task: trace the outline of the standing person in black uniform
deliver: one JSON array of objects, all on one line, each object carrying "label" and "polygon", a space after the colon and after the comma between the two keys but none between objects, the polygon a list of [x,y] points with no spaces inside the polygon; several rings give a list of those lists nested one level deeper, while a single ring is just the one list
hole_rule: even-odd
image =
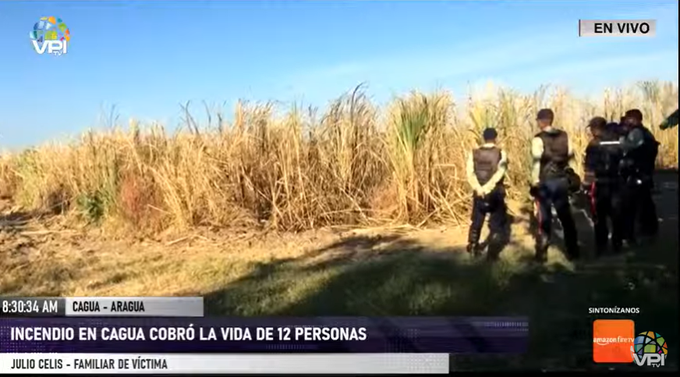
[{"label": "standing person in black uniform", "polygon": [[615,132],[617,125],[613,124],[607,124],[606,118],[596,117],[590,121],[589,126],[593,137],[586,149],[584,161],[584,172],[583,188],[589,195],[591,203],[591,212],[593,220],[596,244],[596,255],[600,256],[605,253],[608,247],[609,233],[608,221],[611,221],[611,243],[613,253],[620,253],[622,245],[624,219],[622,211],[622,190],[623,182],[619,172],[620,163],[623,153],[619,136]]},{"label": "standing person in black uniform", "polygon": [[658,229],[658,220],[656,208],[652,195],[654,185],[653,178],[655,167],[655,162],[658,152],[659,144],[649,130],[642,123],[643,117],[641,111],[637,109],[626,111],[624,128],[627,132],[622,140],[622,146],[624,154],[621,169],[621,174],[625,181],[624,204],[626,211],[626,234],[630,243],[636,243],[635,226],[638,221],[642,235],[651,237],[656,236]]},{"label": "standing person in black uniform", "polygon": [[502,242],[502,238],[506,237],[507,217],[507,212],[505,200],[505,189],[503,182],[508,162],[506,152],[496,146],[497,131],[492,128],[486,128],[483,132],[483,144],[470,153],[467,163],[467,179],[473,190],[473,201],[471,223],[469,230],[467,251],[475,256],[479,254],[479,242],[481,231],[486,215],[490,215],[489,221],[490,239],[495,242]]},{"label": "standing person in black uniform", "polygon": [[547,250],[550,244],[552,228],[552,207],[554,207],[563,229],[566,255],[569,260],[577,259],[580,254],[575,223],[572,214],[569,198],[570,186],[569,163],[574,156],[570,140],[566,132],[553,127],[554,114],[551,109],[543,109],[538,112],[536,121],[541,131],[532,139],[531,150],[533,160],[532,177],[530,193],[535,198],[536,212],[538,223],[538,233],[536,237],[536,260],[541,263],[547,261]]}]

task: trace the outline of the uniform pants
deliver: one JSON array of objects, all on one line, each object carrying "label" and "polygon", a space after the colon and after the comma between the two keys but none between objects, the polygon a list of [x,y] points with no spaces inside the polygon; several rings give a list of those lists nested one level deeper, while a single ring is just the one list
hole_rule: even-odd
[{"label": "uniform pants", "polygon": [[474,196],[473,201],[471,220],[471,224],[469,229],[468,244],[476,246],[479,242],[482,228],[488,213],[489,219],[488,225],[490,233],[490,239],[494,239],[500,237],[504,237],[507,224],[507,210],[505,200],[506,193],[504,186],[497,186],[493,191],[484,197]]},{"label": "uniform pants", "polygon": [[657,234],[659,224],[656,207],[652,195],[652,184],[646,182],[638,185],[632,184],[626,185],[624,197],[625,221],[624,228],[628,240],[635,240],[636,231],[636,225],[640,224],[640,230],[643,235],[652,236]]},{"label": "uniform pants", "polygon": [[625,223],[625,216],[623,212],[623,202],[621,186],[614,183],[595,183],[591,188],[590,192],[591,206],[591,212],[593,220],[597,254],[602,254],[607,248],[609,241],[610,230],[608,224],[611,221],[611,238],[612,248],[614,252],[619,252],[621,249]]},{"label": "uniform pants", "polygon": [[536,236],[536,258],[543,262],[547,257],[547,250],[551,242],[552,236],[552,207],[554,207],[563,229],[566,254],[569,259],[574,259],[579,257],[579,251],[576,226],[572,214],[569,200],[568,181],[566,178],[557,178],[547,180],[539,184],[537,193],[535,198],[535,202],[537,209],[536,213],[538,225],[538,233]]}]

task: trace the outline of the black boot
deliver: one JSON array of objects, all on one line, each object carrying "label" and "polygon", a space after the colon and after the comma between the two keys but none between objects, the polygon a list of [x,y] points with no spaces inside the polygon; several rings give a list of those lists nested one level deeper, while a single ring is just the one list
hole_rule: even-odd
[{"label": "black boot", "polygon": [[479,248],[480,230],[476,227],[472,225],[469,230],[468,237],[467,251],[470,255],[477,256],[479,252]]},{"label": "black boot", "polygon": [[548,261],[548,256],[549,238],[543,235],[538,235],[536,239],[535,252],[534,260],[539,263],[544,263]]},{"label": "black boot", "polygon": [[568,248],[567,251],[566,257],[568,261],[575,261],[579,259],[580,257],[580,250],[578,247],[574,247],[572,248]]},{"label": "black boot", "polygon": [[[603,231],[599,232],[595,231],[595,257],[597,258],[605,256],[608,252],[609,247],[609,235]],[[579,244],[572,242],[565,242],[568,251],[570,245],[573,249],[573,247]]]},{"label": "black boot", "polygon": [[477,256],[480,254],[479,247],[478,243],[474,242],[473,243],[469,243],[467,246],[467,252],[473,256]]},{"label": "black boot", "polygon": [[[572,238],[573,239],[567,239],[565,240],[566,256],[567,260],[572,261],[576,260],[580,258],[580,248],[577,240]],[[607,247],[605,243],[604,247],[605,251]]]},{"label": "black boot", "polygon": [[548,258],[547,254],[547,250],[543,249],[539,249],[537,248],[535,253],[534,260],[536,263],[543,264],[547,262]]}]

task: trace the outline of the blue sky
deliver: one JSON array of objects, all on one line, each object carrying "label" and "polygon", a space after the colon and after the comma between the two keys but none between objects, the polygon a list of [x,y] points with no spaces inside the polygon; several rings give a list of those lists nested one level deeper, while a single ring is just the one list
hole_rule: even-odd
[{"label": "blue sky", "polygon": [[[143,121],[158,120],[174,127],[179,120],[180,104],[192,100],[195,112],[202,112],[201,101],[231,109],[237,99],[298,101],[321,106],[359,83],[367,81],[369,93],[379,102],[412,89],[448,88],[458,95],[466,94],[466,87],[490,80],[528,92],[543,84],[567,85],[581,94],[642,79],[678,80],[678,0],[598,1],[251,1],[48,2],[0,2],[0,23],[3,27],[3,50],[0,60],[0,148],[15,148],[75,134],[101,124],[100,115],[114,105],[123,121],[132,115]],[[577,38],[577,19],[651,19],[658,21],[656,38]],[[27,35],[39,17],[60,16],[73,34],[68,53],[62,56],[37,55]]]}]

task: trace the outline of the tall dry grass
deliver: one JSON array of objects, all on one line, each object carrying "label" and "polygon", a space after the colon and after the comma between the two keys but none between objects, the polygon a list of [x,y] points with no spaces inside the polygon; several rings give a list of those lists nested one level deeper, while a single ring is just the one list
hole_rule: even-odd
[{"label": "tall dry grass", "polygon": [[302,230],[326,225],[392,223],[467,222],[471,193],[465,181],[464,160],[467,152],[477,144],[482,128],[494,125],[499,131],[500,143],[511,159],[507,182],[512,199],[525,197],[530,163],[528,145],[535,130],[533,118],[540,107],[554,108],[557,125],[569,131],[577,150],[583,150],[588,138],[584,126],[592,116],[601,115],[615,121],[628,108],[640,107],[661,145],[659,165],[678,167],[678,129],[659,132],[655,126],[678,107],[678,89],[675,83],[645,82],[626,89],[606,90],[600,100],[586,100],[570,95],[567,90],[543,88],[528,96],[505,89],[491,90],[456,104],[450,93],[410,93],[379,109],[358,88],[333,102],[321,116],[314,110],[294,106],[282,116],[276,116],[272,104],[237,104],[233,121],[228,123],[217,113],[217,124],[199,128],[187,112],[187,128],[171,134],[160,125],[142,126],[136,122],[101,133],[89,132],[70,144],[49,144],[0,158],[1,190],[28,208],[78,215],[89,222],[124,224],[152,232],[171,227],[185,229],[193,226],[242,227],[264,226],[285,230]]}]

